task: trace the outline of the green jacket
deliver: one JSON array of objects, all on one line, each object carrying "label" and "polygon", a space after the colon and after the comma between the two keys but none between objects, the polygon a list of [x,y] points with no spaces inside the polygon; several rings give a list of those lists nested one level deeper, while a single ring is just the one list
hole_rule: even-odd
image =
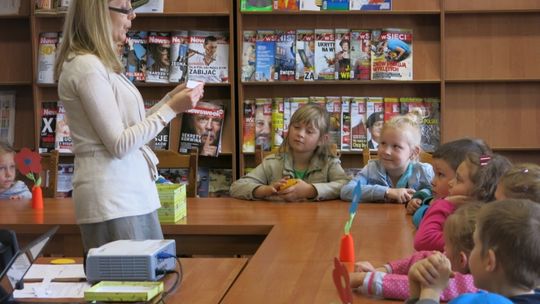
[{"label": "green jacket", "polygon": [[[253,193],[256,188],[262,185],[269,185],[277,181],[286,176],[294,178],[294,172],[292,158],[289,154],[273,154],[266,157],[261,164],[249,173],[236,181],[231,185],[230,192],[231,196],[242,199],[254,200]],[[307,183],[311,184],[316,188],[317,192],[316,200],[326,200],[339,199],[341,189],[349,180],[342,167],[339,158],[330,156],[324,162],[318,157],[313,157],[308,168],[303,180]]]}]

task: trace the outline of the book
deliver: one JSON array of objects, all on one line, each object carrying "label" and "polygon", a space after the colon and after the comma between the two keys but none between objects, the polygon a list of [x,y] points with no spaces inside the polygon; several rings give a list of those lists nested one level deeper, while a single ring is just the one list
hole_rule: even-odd
[{"label": "book", "polygon": [[254,100],[256,104],[255,121],[255,141],[256,145],[260,145],[263,151],[270,151],[272,147],[272,98],[258,98]]},{"label": "book", "polygon": [[349,0],[323,0],[322,10],[349,10]]},{"label": "book", "polygon": [[133,82],[144,82],[146,75],[147,48],[148,40],[148,32],[144,31],[129,31],[127,34],[126,44],[124,48],[124,55],[126,63],[125,72],[126,77]]},{"label": "book", "polygon": [[296,30],[286,30],[284,31],[277,31],[276,36],[275,65],[276,69],[274,79],[281,81],[294,81],[295,77],[296,53],[295,55],[296,34]]},{"label": "book", "polygon": [[335,48],[334,29],[315,29],[315,79],[320,80],[335,80]]},{"label": "book", "polygon": [[242,57],[242,64],[241,81],[255,81],[256,61],[256,31],[244,31],[243,34]]},{"label": "book", "polygon": [[182,118],[180,134],[180,141],[179,152],[186,154],[193,148],[198,148],[200,156],[211,156],[218,157],[221,146],[221,137],[223,126],[225,109],[222,101],[199,101],[195,107],[183,113]]},{"label": "book", "polygon": [[257,30],[256,47],[256,64],[255,81],[274,81],[275,63],[276,42],[277,38],[274,30]]},{"label": "book", "polygon": [[351,80],[351,68],[350,45],[350,29],[335,29],[335,79],[342,80]]},{"label": "book", "polygon": [[299,0],[299,10],[312,11],[320,11],[322,6],[323,0]]},{"label": "book", "polygon": [[351,97],[342,96],[341,100],[342,104],[341,105],[341,139],[340,146],[341,150],[347,151],[351,149],[351,116],[350,105],[351,105],[350,101]]},{"label": "book", "polygon": [[273,0],[240,0],[240,10],[243,11],[272,11],[273,7]]},{"label": "book", "polygon": [[0,91],[0,140],[9,143],[12,147],[14,143],[15,123],[16,97],[15,91]]},{"label": "book", "polygon": [[299,0],[273,0],[274,2],[273,10],[279,10],[294,11],[298,11],[299,9],[298,4]]},{"label": "book", "polygon": [[232,169],[209,169],[209,182],[208,197],[230,197],[229,190],[232,183]]},{"label": "book", "polygon": [[341,110],[342,102],[340,97],[336,96],[326,96],[326,109],[329,115],[329,132],[330,142],[337,145],[337,147],[341,147]]},{"label": "book", "polygon": [[243,138],[242,149],[243,153],[251,153],[255,152],[255,100],[249,99],[244,101],[243,126]]},{"label": "book", "polygon": [[272,105],[271,122],[273,131],[272,136],[273,147],[279,147],[282,143],[284,139],[284,98],[280,97],[274,97]]},{"label": "book", "polygon": [[58,32],[44,32],[39,34],[38,58],[38,62],[37,83],[51,84],[55,82],[54,73],[54,68],[56,53],[56,49],[58,42]]},{"label": "book", "polygon": [[366,121],[366,97],[353,97],[350,102],[351,128],[351,151],[361,151],[367,147],[367,132],[365,123]]},{"label": "book", "polygon": [[370,42],[371,30],[352,30],[351,33],[351,79],[362,80],[370,80],[371,74],[371,57]]},{"label": "book", "polygon": [[350,3],[349,10],[391,10],[392,8],[392,0],[350,0]]},{"label": "book", "polygon": [[229,37],[227,32],[223,31],[204,31],[195,30],[190,31],[188,57],[188,79],[193,80],[202,81],[208,83],[228,83],[229,75]]},{"label": "book", "polygon": [[400,98],[401,112],[403,114],[414,112],[421,117],[421,146],[423,151],[433,153],[440,145],[440,99],[436,98],[425,98],[403,97]]},{"label": "book", "polygon": [[170,61],[169,82],[175,83],[184,82],[186,81],[188,69],[188,58],[189,38],[188,31],[184,30],[185,31],[176,31],[171,34]]},{"label": "book", "polygon": [[151,83],[169,83],[170,58],[170,54],[171,40],[170,33],[166,32],[150,32],[148,36],[147,53],[146,82]]},{"label": "book", "polygon": [[57,102],[41,102],[41,121],[40,134],[39,153],[46,153],[50,152],[55,149],[55,138],[56,122],[56,118],[58,111]]},{"label": "book", "polygon": [[301,29],[296,31],[296,69],[295,78],[296,80],[313,81],[315,78],[314,68],[315,66],[314,60],[315,56],[315,37],[314,30],[303,30]]},{"label": "book", "polygon": [[[155,150],[168,150],[169,148],[170,136],[170,124],[167,124],[149,144],[152,149]],[[160,101],[156,100],[144,100],[144,106],[146,111],[147,111]]]},{"label": "book", "polygon": [[56,117],[55,140],[55,149],[62,153],[71,153],[73,144],[69,128],[64,106],[59,100],[57,103],[58,108],[58,112]]},{"label": "book", "polygon": [[382,30],[373,30],[371,36],[371,65],[372,67],[371,80],[413,80],[413,32],[409,29],[384,29]]}]

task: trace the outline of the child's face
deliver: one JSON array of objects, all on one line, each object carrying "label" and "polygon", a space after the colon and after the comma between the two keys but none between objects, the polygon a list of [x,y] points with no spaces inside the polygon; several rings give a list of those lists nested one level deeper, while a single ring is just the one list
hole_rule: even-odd
[{"label": "child's face", "polygon": [[478,233],[478,226],[473,235],[474,246],[471,252],[469,259],[469,269],[474,279],[474,284],[477,288],[482,289],[489,290],[489,285],[487,284],[490,280],[490,273],[486,269],[486,265],[488,257],[482,255],[482,248],[480,239]]},{"label": "child's face", "polygon": [[458,167],[456,172],[456,176],[450,181],[449,186],[449,195],[462,195],[469,196],[474,187],[474,185],[470,178],[472,171],[471,173],[470,167],[467,161],[463,161]]},{"label": "child's face", "polygon": [[3,192],[10,188],[13,185],[16,174],[16,166],[14,161],[14,157],[13,153],[6,153],[0,156],[0,192]]},{"label": "child's face", "polygon": [[449,184],[451,180],[455,177],[456,173],[455,171],[444,159],[434,158],[432,162],[433,167],[435,175],[431,183],[432,185],[432,191],[435,198],[443,198],[449,195]]},{"label": "child's face", "polygon": [[294,123],[289,127],[288,142],[289,146],[293,152],[299,153],[308,152],[313,152],[317,147],[319,143],[320,137],[320,130],[311,124],[299,123]]},{"label": "child's face", "polygon": [[507,198],[504,192],[504,186],[502,182],[502,181],[498,183],[495,194],[494,193],[495,199],[496,200],[501,200]]},{"label": "child's face", "polygon": [[445,241],[444,250],[445,254],[450,261],[452,266],[452,270],[461,273],[469,273],[468,265],[467,264],[463,265],[462,259],[461,257],[462,251],[460,251],[456,248],[453,246],[452,242],[445,232],[443,232],[444,240]]},{"label": "child's face", "polygon": [[401,174],[404,172],[414,154],[414,153],[409,144],[406,132],[392,128],[386,128],[382,134],[378,149],[378,155],[382,165],[387,171]]}]

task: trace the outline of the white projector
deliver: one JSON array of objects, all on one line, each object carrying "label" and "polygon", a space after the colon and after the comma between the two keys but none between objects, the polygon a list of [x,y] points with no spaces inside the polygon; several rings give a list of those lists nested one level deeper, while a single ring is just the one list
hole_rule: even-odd
[{"label": "white projector", "polygon": [[86,271],[87,281],[92,282],[102,281],[106,280],[111,281],[155,281],[161,278],[167,270],[176,270],[176,248],[174,240],[145,240],[141,241],[129,240],[118,240],[89,250],[86,262]]}]

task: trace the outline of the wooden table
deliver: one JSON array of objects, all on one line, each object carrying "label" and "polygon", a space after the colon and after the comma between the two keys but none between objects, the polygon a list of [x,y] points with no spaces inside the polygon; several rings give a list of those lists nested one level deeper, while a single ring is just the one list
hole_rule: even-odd
[{"label": "wooden table", "polygon": [[[343,227],[348,218],[348,203],[336,201],[313,203],[286,203],[254,202],[223,198],[188,199],[188,217],[178,223],[162,225],[166,238],[175,237],[179,251],[197,254],[254,253],[247,265],[233,284],[220,303],[340,303],[332,280],[333,258],[338,255],[339,240],[343,232]],[[368,260],[377,265],[393,259],[401,258],[413,252],[413,226],[402,205],[378,204],[361,204],[351,231],[355,238],[356,260]],[[45,211],[39,212],[30,209],[30,202],[10,201],[0,202],[0,227],[15,229],[18,234],[29,238],[47,230],[52,225],[61,225],[56,237],[61,240],[53,249],[66,254],[74,247],[71,243],[80,243],[79,231],[75,223],[72,201],[68,199],[50,199],[45,201]],[[381,302],[356,295],[355,300],[362,303]]]}]

